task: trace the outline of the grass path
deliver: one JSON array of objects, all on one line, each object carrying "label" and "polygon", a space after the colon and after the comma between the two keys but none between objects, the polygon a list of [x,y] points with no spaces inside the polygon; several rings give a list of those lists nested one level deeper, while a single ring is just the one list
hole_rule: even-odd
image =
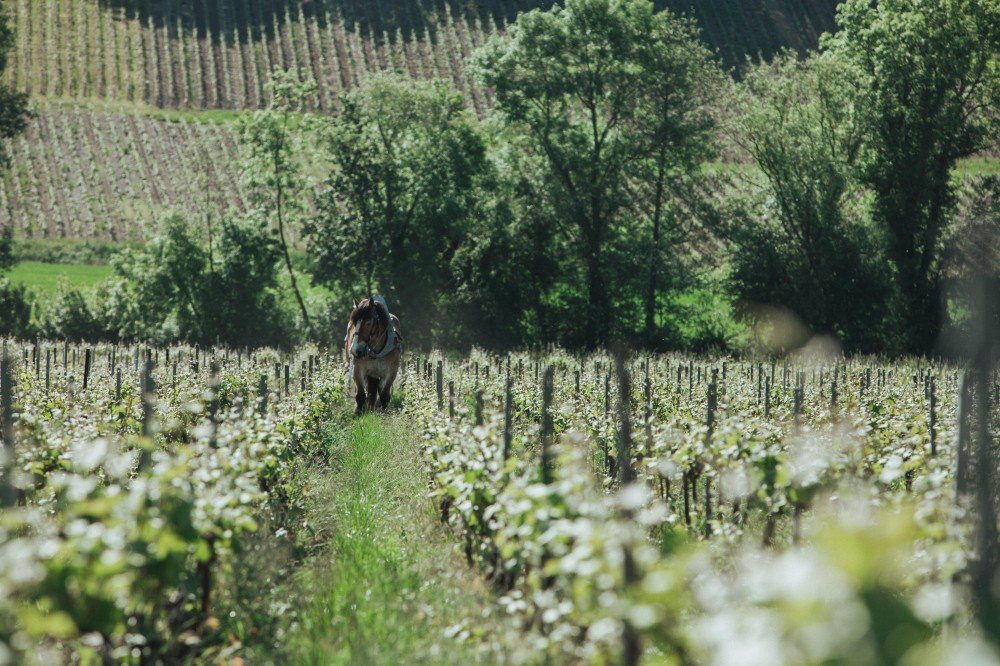
[{"label": "grass path", "polygon": [[482,615],[490,603],[488,589],[455,552],[455,539],[440,526],[434,507],[426,494],[426,481],[418,459],[418,443],[403,416],[376,415],[354,420],[345,428],[331,428],[334,471],[316,494],[312,518],[328,537],[326,548],[316,555],[294,583],[302,599],[298,621],[287,638],[286,649],[295,664],[398,664],[441,663],[468,664],[484,657],[453,634],[492,623]]}]

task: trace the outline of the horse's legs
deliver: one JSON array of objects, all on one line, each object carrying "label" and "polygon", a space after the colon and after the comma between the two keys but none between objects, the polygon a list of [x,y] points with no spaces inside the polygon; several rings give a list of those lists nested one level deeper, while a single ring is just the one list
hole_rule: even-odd
[{"label": "horse's legs", "polygon": [[366,400],[366,396],[361,384],[362,383],[357,383],[357,389],[355,397],[356,403],[355,415],[359,415],[363,412]]},{"label": "horse's legs", "polygon": [[382,386],[380,392],[380,405],[383,410],[388,409],[391,400],[392,386],[397,373],[397,370],[392,370]]},{"label": "horse's legs", "polygon": [[355,415],[359,415],[363,412],[366,400],[366,395],[364,389],[365,380],[361,375],[360,370],[355,363],[353,377],[356,387],[356,394],[355,398],[356,402],[356,406]]},{"label": "horse's legs", "polygon": [[371,411],[375,409],[379,393],[378,386],[379,388],[379,382],[377,378],[373,377],[367,377],[366,395],[366,408]]}]

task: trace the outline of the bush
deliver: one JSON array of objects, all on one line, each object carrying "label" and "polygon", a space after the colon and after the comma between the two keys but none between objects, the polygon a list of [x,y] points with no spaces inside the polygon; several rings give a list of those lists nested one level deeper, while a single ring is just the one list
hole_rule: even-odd
[{"label": "bush", "polygon": [[73,341],[108,339],[110,331],[106,321],[95,313],[103,311],[94,303],[95,298],[92,293],[73,288],[64,283],[59,286],[56,296],[41,302],[37,316],[38,333],[45,337],[66,339]]},{"label": "bush", "polygon": [[0,336],[27,337],[31,335],[30,325],[31,307],[30,295],[23,286],[14,284],[5,278],[0,278]]}]

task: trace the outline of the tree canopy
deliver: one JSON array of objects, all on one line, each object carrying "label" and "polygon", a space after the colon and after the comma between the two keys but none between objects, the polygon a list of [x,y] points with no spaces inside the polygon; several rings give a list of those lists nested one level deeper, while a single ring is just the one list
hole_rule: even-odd
[{"label": "tree canopy", "polygon": [[[571,256],[585,284],[581,300],[584,328],[575,342],[593,346],[610,342],[617,307],[635,307],[608,287],[613,282],[611,256],[620,254],[614,270],[622,268],[620,262],[639,259],[629,243],[641,237],[651,242],[662,224],[663,206],[671,176],[687,171],[706,157],[711,118],[707,108],[720,80],[719,70],[692,23],[656,9],[650,0],[569,0],[564,6],[520,15],[507,36],[495,40],[476,56],[480,80],[494,91],[498,113],[510,131],[523,133],[524,158],[544,165],[539,192],[551,202],[552,223],[571,248]],[[660,257],[642,256],[646,270],[659,263]]]}]

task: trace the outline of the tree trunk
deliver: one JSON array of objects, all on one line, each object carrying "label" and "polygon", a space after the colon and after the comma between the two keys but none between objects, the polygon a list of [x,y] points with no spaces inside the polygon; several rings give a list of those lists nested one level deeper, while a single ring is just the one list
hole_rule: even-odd
[{"label": "tree trunk", "polygon": [[[307,331],[311,328],[309,317],[303,298],[299,289],[292,265],[284,228],[284,194],[280,169],[280,152],[284,146],[278,146],[273,157],[276,187],[276,212],[280,243],[282,248],[285,262],[293,292],[299,305],[305,327]],[[287,133],[287,112],[284,120],[285,126],[282,131]]]},{"label": "tree trunk", "polygon": [[665,148],[661,147],[658,154],[656,187],[652,220],[652,240],[649,257],[649,277],[647,289],[645,308],[645,335],[649,344],[654,344],[654,339],[656,335],[656,304],[658,288],[660,233],[663,204],[665,172]]},{"label": "tree trunk", "polygon": [[595,347],[607,344],[609,336],[609,327],[610,309],[607,291],[601,265],[600,243],[592,244],[587,256],[586,269],[587,273],[588,299],[587,321],[588,325],[587,342],[589,346]]}]

